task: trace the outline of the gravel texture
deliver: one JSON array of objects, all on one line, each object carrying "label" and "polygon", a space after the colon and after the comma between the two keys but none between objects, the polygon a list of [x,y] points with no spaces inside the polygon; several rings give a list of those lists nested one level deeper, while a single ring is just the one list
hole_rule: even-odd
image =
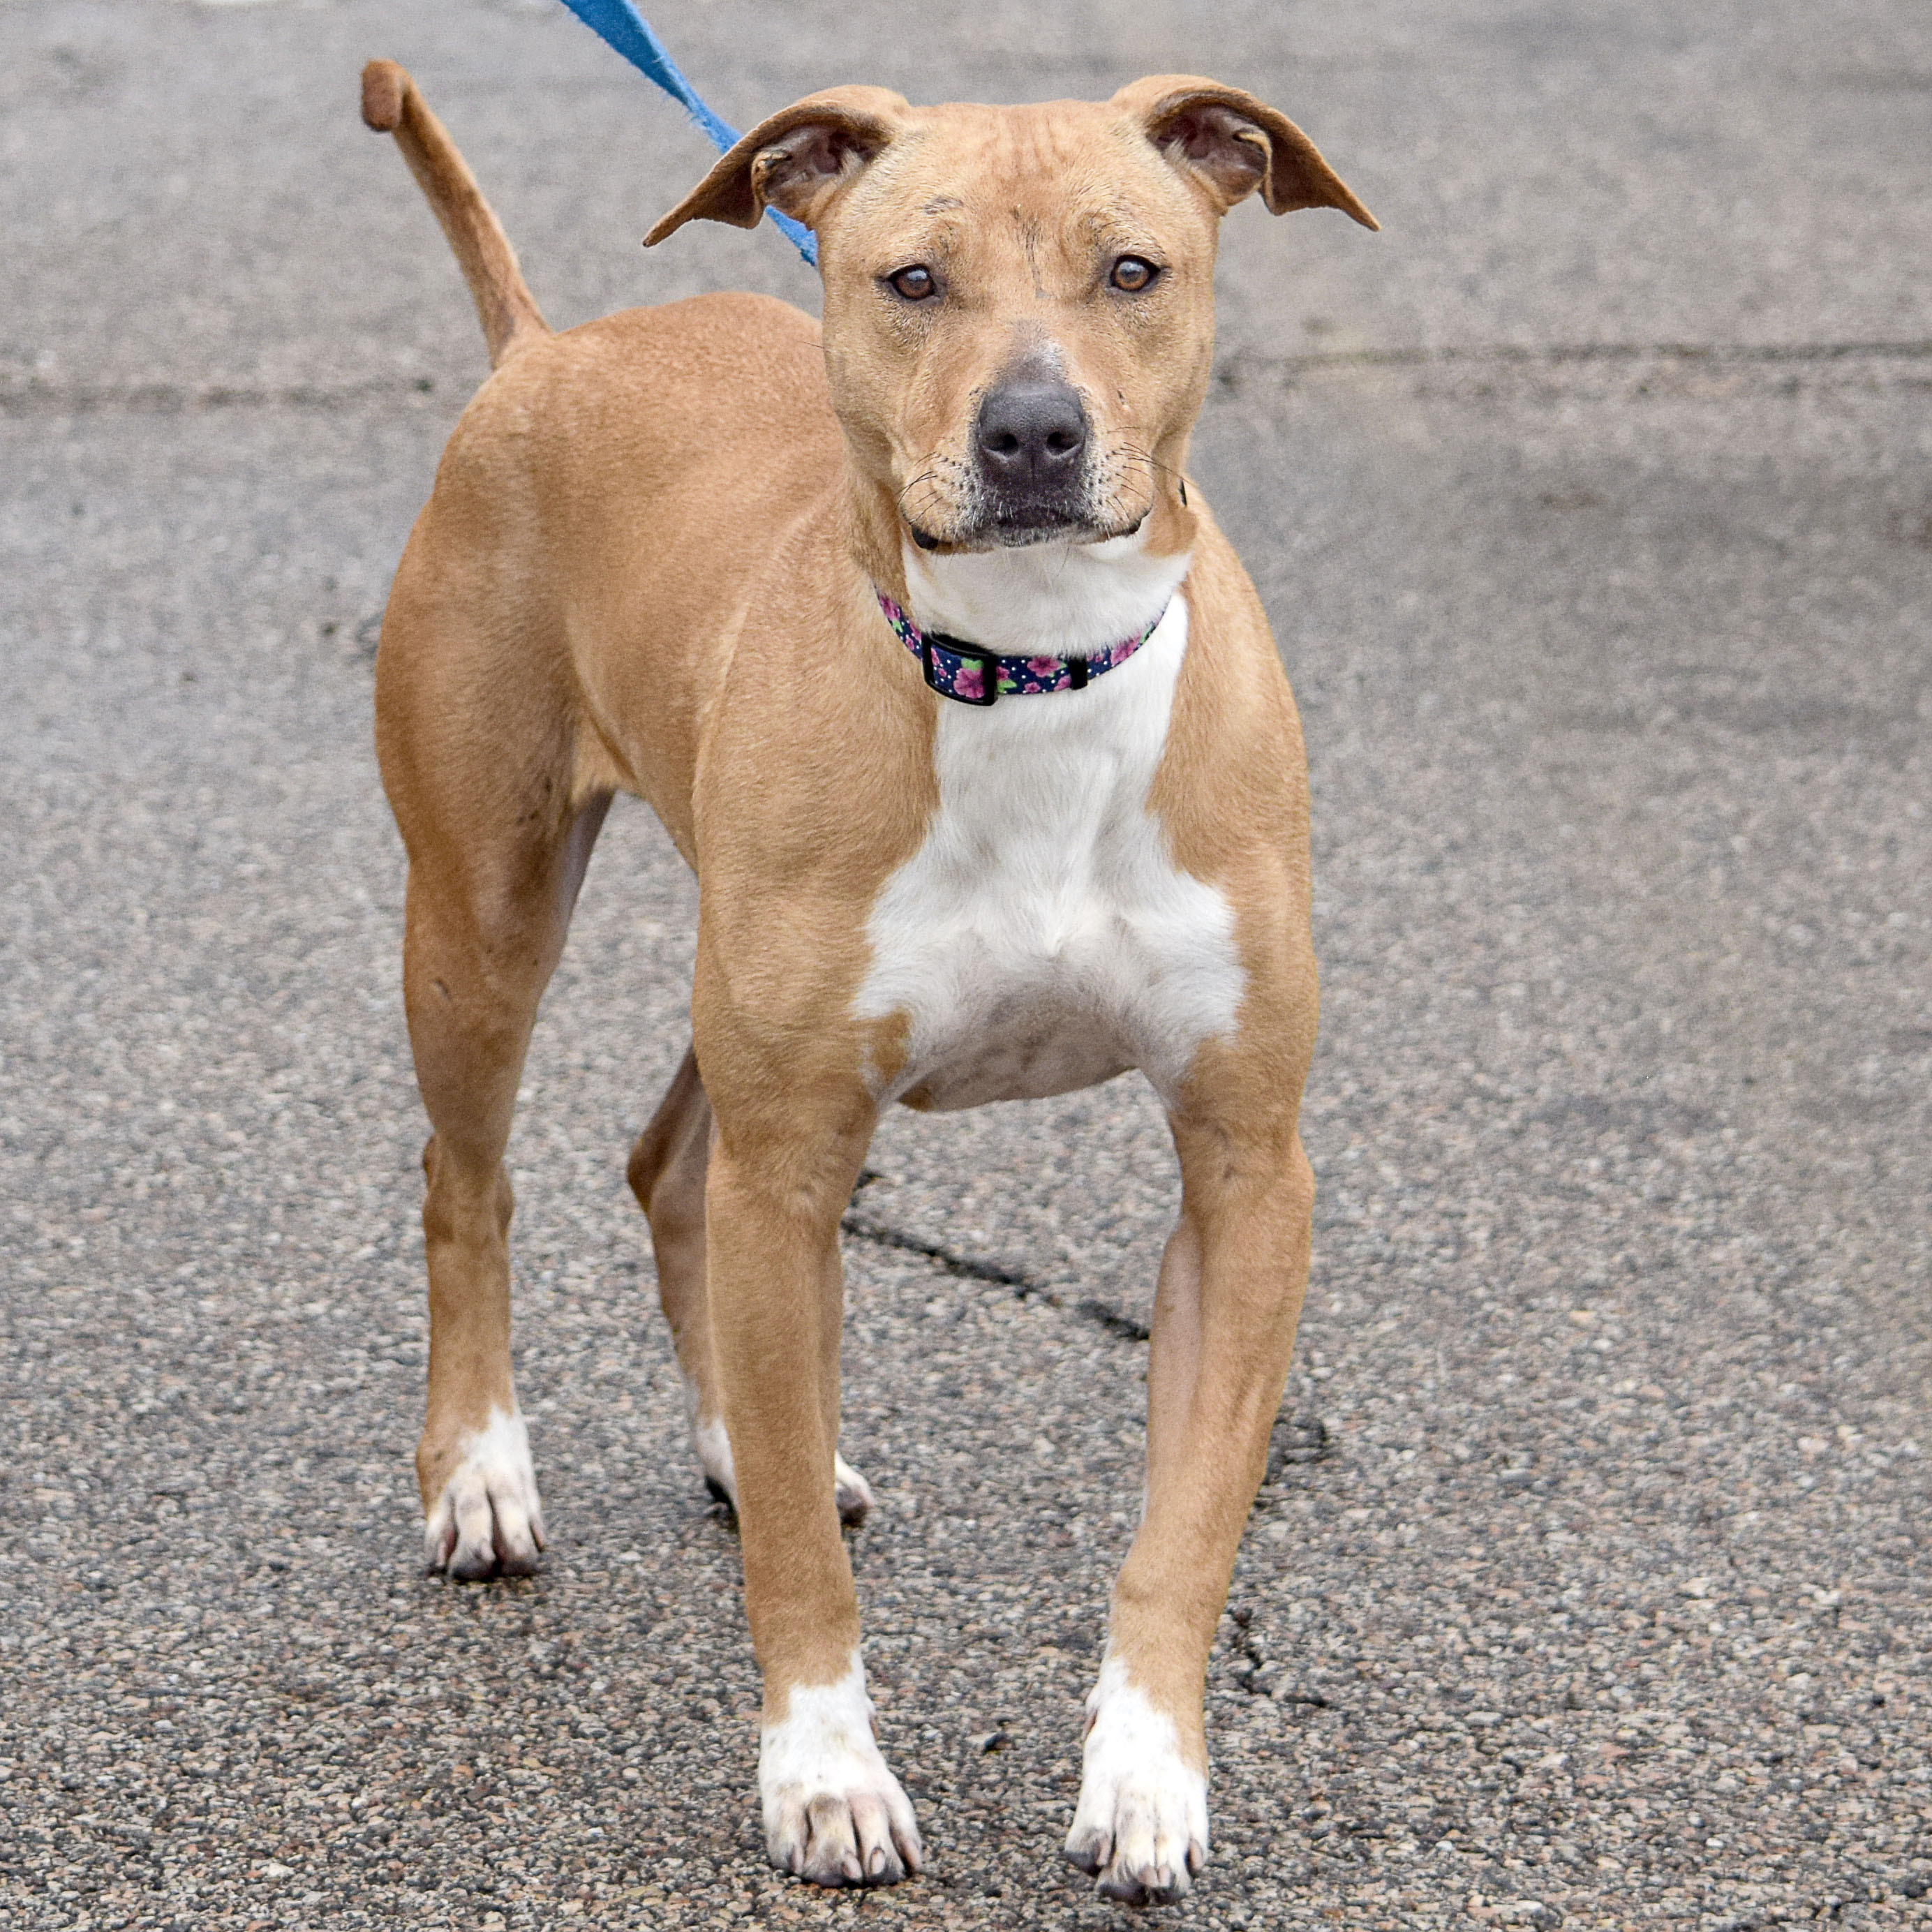
[{"label": "gravel texture", "polygon": [[[1932,30],[1924,8],[659,0],[656,20],[722,110],[743,121],[810,88],[862,76],[926,98],[1101,92],[1142,71],[1206,68],[1294,112],[1388,226],[1231,224],[1219,372],[1195,466],[1265,596],[1306,712],[1326,1001],[1306,1136],[1321,1184],[1316,1274],[1276,1454],[1244,1550],[1209,1694],[1216,1853],[1193,1899],[1154,1921],[1205,1928],[1932,1923]],[[883,1733],[926,1827],[930,1875],[861,1898],[815,1894],[764,1865],[754,1813],[754,1684],[730,1523],[707,1505],[622,1179],[628,1141],[682,1052],[694,894],[641,807],[614,812],[540,1028],[514,1149],[520,1369],[554,1537],[528,1583],[451,1587],[421,1574],[410,1457],[424,1364],[416,1163],[422,1130],[402,1036],[399,855],[368,752],[369,655],[390,571],[481,346],[440,236],[388,146],[356,124],[364,57],[404,59],[450,122],[559,322],[712,286],[812,285],[771,235],[691,230],[649,259],[634,238],[704,164],[699,140],[548,2],[214,6],[14,0],[0,12],[0,1918],[21,1926],[1106,1925],[1127,1917],[1058,1862],[1107,1590],[1136,1514],[1145,1313],[1174,1186],[1157,1110],[1131,1082],[1051,1104],[893,1120],[851,1210],[847,1444],[881,1507],[853,1540]]]}]

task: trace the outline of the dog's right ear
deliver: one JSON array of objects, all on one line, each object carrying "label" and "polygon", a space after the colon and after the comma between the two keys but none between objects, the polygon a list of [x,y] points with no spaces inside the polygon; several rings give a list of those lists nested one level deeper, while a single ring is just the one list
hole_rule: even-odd
[{"label": "dog's right ear", "polygon": [[894,136],[909,108],[903,98],[886,89],[853,85],[806,98],[772,116],[741,137],[691,194],[656,224],[645,238],[645,246],[656,245],[692,219],[709,219],[746,228],[755,226],[769,205],[810,228],[817,229],[832,200]]},{"label": "dog's right ear", "polygon": [[1150,142],[1207,194],[1218,214],[1223,214],[1257,189],[1271,214],[1324,206],[1336,208],[1372,231],[1380,224],[1331,169],[1307,136],[1287,118],[1242,90],[1195,76],[1164,76],[1145,78],[1117,92],[1111,104],[1130,111]]}]

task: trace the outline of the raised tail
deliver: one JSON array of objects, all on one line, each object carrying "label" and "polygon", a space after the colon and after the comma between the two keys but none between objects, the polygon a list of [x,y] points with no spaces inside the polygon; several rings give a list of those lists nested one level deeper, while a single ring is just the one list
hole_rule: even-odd
[{"label": "raised tail", "polygon": [[446,235],[469,286],[484,333],[493,368],[526,343],[550,333],[523,279],[513,248],[457,148],[404,68],[392,62],[374,59],[363,70],[362,112],[365,124],[376,132],[391,132]]}]

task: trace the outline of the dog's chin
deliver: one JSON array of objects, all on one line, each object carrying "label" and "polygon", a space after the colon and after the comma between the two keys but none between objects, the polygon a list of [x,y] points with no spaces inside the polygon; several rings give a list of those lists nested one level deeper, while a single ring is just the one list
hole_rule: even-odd
[{"label": "dog's chin", "polygon": [[980,532],[974,548],[988,550],[1017,549],[1048,544],[1082,544],[1100,540],[1101,532],[1087,519],[1066,518],[1038,519],[996,520]]},{"label": "dog's chin", "polygon": [[994,516],[938,536],[908,524],[915,542],[922,550],[945,550],[953,554],[983,554],[1053,544],[1084,547],[1134,535],[1144,522],[1147,512],[1143,511],[1127,521],[1106,521],[1086,517]]}]

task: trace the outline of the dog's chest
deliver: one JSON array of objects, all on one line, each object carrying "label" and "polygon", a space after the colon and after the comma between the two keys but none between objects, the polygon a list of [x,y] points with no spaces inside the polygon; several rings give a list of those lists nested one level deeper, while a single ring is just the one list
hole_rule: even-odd
[{"label": "dog's chest", "polygon": [[1222,894],[1174,865],[1160,820],[1148,809],[1148,792],[1163,752],[1188,623],[1185,601],[1177,596],[1154,636],[1132,659],[1080,692],[1006,698],[987,710],[943,704],[934,748],[940,801],[921,847],[879,892],[868,923],[872,962],[857,1002],[862,1018],[907,1016],[906,1058],[880,1094],[944,1109],[1071,1091],[1138,1066],[1165,1094],[1178,1087],[1203,1040],[1232,1030],[1244,978],[1233,942],[1232,910]]}]

